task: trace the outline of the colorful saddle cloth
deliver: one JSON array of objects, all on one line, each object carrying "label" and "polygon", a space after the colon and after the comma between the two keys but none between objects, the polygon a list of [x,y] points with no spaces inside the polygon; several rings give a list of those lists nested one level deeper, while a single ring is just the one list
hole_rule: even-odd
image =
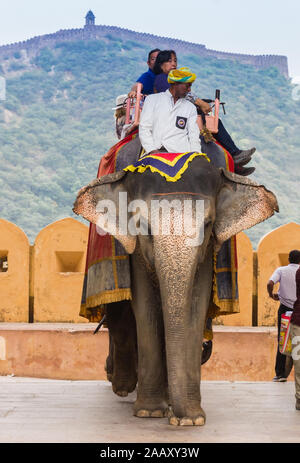
[{"label": "colorful saddle cloth", "polygon": [[189,163],[196,157],[202,156],[206,158],[209,163],[210,161],[207,155],[203,153],[194,152],[178,153],[161,152],[142,156],[138,161],[123,170],[126,171],[143,173],[146,169],[150,169],[153,172],[157,172],[169,182],[175,182],[179,180],[188,167]]}]

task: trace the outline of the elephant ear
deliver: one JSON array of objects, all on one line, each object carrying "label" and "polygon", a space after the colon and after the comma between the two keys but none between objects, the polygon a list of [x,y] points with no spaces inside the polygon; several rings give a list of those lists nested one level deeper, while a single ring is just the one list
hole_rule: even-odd
[{"label": "elephant ear", "polygon": [[87,185],[81,188],[78,193],[77,196],[76,200],[73,206],[73,211],[78,215],[81,213],[74,210],[78,208],[78,202],[81,196],[85,194],[88,190],[100,185],[106,184],[110,184],[116,182],[120,180],[126,175],[126,171],[121,171],[109,174],[108,174],[95,179]]},{"label": "elephant ear", "polygon": [[[116,214],[108,215],[105,218],[107,219],[106,224],[105,231],[112,235],[122,244],[126,251],[130,254],[134,251],[136,243],[136,237],[129,234],[125,235],[120,232],[118,211],[120,210],[119,203],[119,193],[126,193],[121,180],[127,175],[123,170],[118,172],[103,176],[94,180],[86,186],[80,189],[73,206],[73,212],[78,215],[80,215],[87,220],[95,225],[99,225],[99,219],[104,216],[98,207],[100,201],[111,201],[115,206],[115,210]],[[125,208],[127,209],[127,204],[125,204]]]},{"label": "elephant ear", "polygon": [[214,225],[214,233],[218,247],[231,237],[244,230],[248,229],[274,215],[274,211],[279,212],[279,209],[276,197],[272,192],[268,190],[263,186],[249,179],[221,169],[222,185],[217,198],[216,209],[216,219]]}]

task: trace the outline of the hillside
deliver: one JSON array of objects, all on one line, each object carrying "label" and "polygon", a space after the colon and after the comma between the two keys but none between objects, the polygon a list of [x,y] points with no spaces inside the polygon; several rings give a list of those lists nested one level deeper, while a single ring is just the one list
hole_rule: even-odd
[{"label": "hillside", "polygon": [[[2,194],[0,198],[0,213],[2,217],[21,226],[33,243],[37,233],[46,225],[60,218],[70,216],[75,217],[71,209],[78,189],[95,177],[100,157],[116,142],[112,107],[118,94],[126,93],[137,76],[146,69],[145,61],[149,48],[144,44],[130,41],[108,34],[103,41],[83,41],[58,43],[52,48],[45,48],[32,58],[18,52],[0,62],[0,75],[6,77],[7,95],[6,101],[0,101],[0,183]],[[192,90],[202,97],[213,97],[215,88],[221,88],[222,101],[226,101],[227,114],[221,118],[240,148],[257,147],[252,164],[257,167],[253,179],[264,184],[277,194],[281,212],[268,221],[253,228],[249,234],[255,246],[263,234],[280,225],[292,221],[300,222],[299,176],[300,126],[300,104],[292,99],[292,87],[289,81],[274,68],[258,70],[249,65],[190,54],[179,54],[179,65],[189,65],[198,76]]]}]

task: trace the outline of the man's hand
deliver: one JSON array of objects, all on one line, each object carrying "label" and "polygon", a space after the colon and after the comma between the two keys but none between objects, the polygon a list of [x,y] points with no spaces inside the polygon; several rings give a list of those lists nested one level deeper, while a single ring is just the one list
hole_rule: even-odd
[{"label": "man's hand", "polygon": [[200,108],[204,114],[208,114],[212,109],[209,103],[208,103],[204,101],[199,98],[198,97],[195,101],[195,104],[200,107]]},{"label": "man's hand", "polygon": [[136,98],[137,94],[135,90],[131,90],[128,94],[128,97],[131,98]]},{"label": "man's hand", "polygon": [[273,298],[275,301],[279,301],[279,298],[278,293],[273,293],[275,294],[272,294],[271,298],[272,296],[272,300]]},{"label": "man's hand", "polygon": [[[131,98],[136,98],[137,94],[137,89],[138,83],[134,83],[132,87],[130,92],[128,93],[128,97]],[[140,83],[141,87],[141,92],[143,89],[143,85],[144,84]]]}]

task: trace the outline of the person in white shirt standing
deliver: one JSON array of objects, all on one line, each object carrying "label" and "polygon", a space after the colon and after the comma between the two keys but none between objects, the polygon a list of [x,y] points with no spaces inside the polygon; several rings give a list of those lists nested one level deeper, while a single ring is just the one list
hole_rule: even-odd
[{"label": "person in white shirt standing", "polygon": [[141,115],[139,127],[139,135],[141,143],[146,153],[149,154],[159,151],[164,151],[176,153],[193,152],[201,152],[201,148],[199,136],[200,132],[197,123],[197,112],[195,106],[190,102],[184,99],[186,95],[190,92],[192,83],[196,80],[196,75],[187,68],[182,68],[171,70],[168,75],[168,81],[171,87],[165,92],[150,95],[146,97]]},{"label": "person in white shirt standing", "polygon": [[[296,300],[296,273],[299,268],[300,260],[300,250],[294,250],[289,253],[289,265],[277,268],[270,278],[270,279],[267,285],[267,289],[270,297],[276,301],[280,301],[280,305],[278,311],[278,343],[279,341],[281,320],[281,316],[287,311],[293,311],[293,307]],[[292,362],[291,358],[284,355],[279,352],[279,347],[278,345],[275,367],[276,376],[273,379],[274,382],[282,382],[286,381],[292,367]],[[273,294],[274,284],[280,282],[279,292]]]}]

